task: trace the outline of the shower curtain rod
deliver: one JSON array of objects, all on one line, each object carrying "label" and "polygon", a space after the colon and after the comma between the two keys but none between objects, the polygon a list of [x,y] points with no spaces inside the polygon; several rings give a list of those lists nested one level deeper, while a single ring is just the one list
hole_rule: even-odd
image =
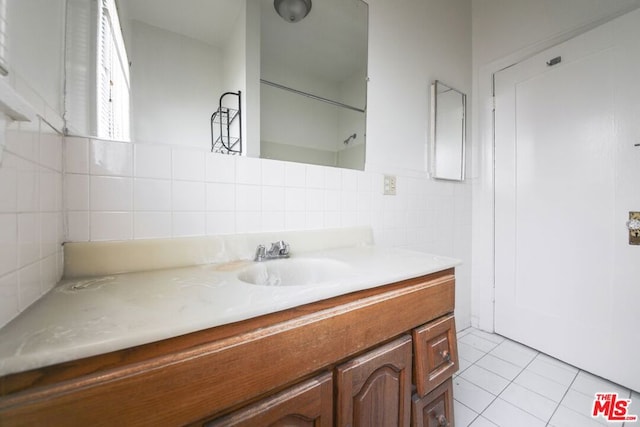
[{"label": "shower curtain rod", "polygon": [[365,110],[335,101],[315,95],[295,89],[273,82],[264,79],[260,79],[261,83],[281,89],[285,90],[301,95],[324,102],[340,107],[363,113],[365,113]]}]

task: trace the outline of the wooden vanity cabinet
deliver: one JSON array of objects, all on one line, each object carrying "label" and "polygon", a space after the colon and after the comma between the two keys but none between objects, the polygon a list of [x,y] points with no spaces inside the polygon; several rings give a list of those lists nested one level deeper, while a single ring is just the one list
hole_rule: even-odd
[{"label": "wooden vanity cabinet", "polygon": [[[0,378],[0,425],[4,427],[41,425],[58,426],[78,425],[105,426],[119,425],[302,426],[410,426],[412,405],[416,424],[418,403],[437,412],[450,407],[451,393],[437,393],[458,366],[453,318],[455,273],[452,269],[352,293],[258,317],[132,348],[7,376]],[[411,404],[412,377],[418,391]]]}]

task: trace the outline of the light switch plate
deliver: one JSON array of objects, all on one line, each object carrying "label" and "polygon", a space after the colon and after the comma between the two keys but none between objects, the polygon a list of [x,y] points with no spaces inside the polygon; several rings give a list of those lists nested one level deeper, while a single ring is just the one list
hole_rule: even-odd
[{"label": "light switch plate", "polygon": [[389,175],[385,175],[384,178],[384,185],[383,194],[386,195],[396,195],[396,176]]}]

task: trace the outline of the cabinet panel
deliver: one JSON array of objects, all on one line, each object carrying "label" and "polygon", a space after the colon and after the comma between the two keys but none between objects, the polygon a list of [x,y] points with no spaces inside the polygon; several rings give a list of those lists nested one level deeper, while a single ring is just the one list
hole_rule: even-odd
[{"label": "cabinet panel", "polygon": [[458,369],[458,356],[454,316],[450,315],[413,330],[413,337],[415,353],[415,376],[414,380],[419,396],[424,396],[449,377],[453,375]]},{"label": "cabinet panel", "polygon": [[336,425],[357,427],[372,426],[408,426],[410,421],[412,354],[411,338],[406,335],[394,341],[362,355],[336,368],[337,407],[336,414]]},{"label": "cabinet panel", "polygon": [[453,383],[451,377],[445,382],[437,387],[431,392],[422,398],[415,394],[412,401],[412,427],[449,427],[454,426],[453,397]]},{"label": "cabinet panel", "polygon": [[253,427],[258,426],[281,427],[331,427],[333,423],[333,399],[332,376],[328,372],[292,387],[247,407],[241,409],[228,415],[205,424],[206,427]]}]

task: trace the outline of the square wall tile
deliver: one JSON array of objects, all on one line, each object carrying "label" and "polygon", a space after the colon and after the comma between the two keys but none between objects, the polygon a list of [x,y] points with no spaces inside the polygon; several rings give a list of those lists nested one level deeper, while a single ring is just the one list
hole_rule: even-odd
[{"label": "square wall tile", "polygon": [[40,200],[39,191],[39,168],[32,163],[22,160],[18,160],[17,179],[17,197],[16,201],[17,205],[17,210],[20,212],[34,212],[39,210],[39,204]]},{"label": "square wall tile", "polygon": [[88,139],[75,137],[66,137],[64,141],[65,153],[64,159],[65,161],[65,173],[74,173],[85,174],[89,173],[89,153],[90,143]]},{"label": "square wall tile", "polygon": [[40,156],[39,164],[55,171],[60,172],[62,171],[63,161],[63,149],[62,136],[56,133],[43,133],[40,134],[40,147],[39,158]]},{"label": "square wall tile", "polygon": [[172,209],[175,211],[205,211],[206,203],[206,190],[204,182],[176,181],[172,181]]},{"label": "square wall tile", "polygon": [[133,237],[133,217],[132,212],[91,212],[90,219],[90,241],[119,240],[131,240]]},{"label": "square wall tile", "polygon": [[225,155],[217,153],[206,153],[206,182],[236,183],[236,156]]},{"label": "square wall tile", "polygon": [[205,235],[206,227],[206,217],[205,212],[174,212],[172,218],[172,233],[173,237],[177,237],[196,236]]},{"label": "square wall tile", "polygon": [[133,146],[131,143],[111,141],[95,140],[91,140],[90,161],[89,167],[91,175],[99,175],[122,176],[128,177],[132,176],[133,170]]},{"label": "square wall tile", "polygon": [[171,149],[167,146],[148,144],[134,144],[134,177],[147,178],[170,179],[172,166],[171,155]]},{"label": "square wall tile", "polygon": [[0,212],[17,212],[17,195],[18,187],[17,172],[15,168],[7,165],[7,161],[8,153],[5,151],[3,163],[0,167]]},{"label": "square wall tile", "polygon": [[236,229],[238,233],[249,233],[260,232],[262,227],[262,218],[260,213],[256,212],[238,211],[236,214]]},{"label": "square wall tile", "polygon": [[299,211],[305,211],[306,193],[303,188],[297,188],[287,187],[285,190],[285,203],[284,208],[286,212]]},{"label": "square wall tile", "polygon": [[276,187],[262,186],[262,212],[283,212],[285,208],[285,187]]},{"label": "square wall tile", "polygon": [[306,166],[300,163],[286,162],[285,165],[285,186],[290,187],[306,187]]},{"label": "square wall tile", "polygon": [[299,212],[289,211],[285,211],[285,230],[302,230],[306,228],[306,213],[303,211]]},{"label": "square wall tile", "polygon": [[135,211],[171,211],[171,193],[172,189],[170,180],[152,179],[134,179],[134,194],[133,199]]},{"label": "square wall tile", "polygon": [[90,180],[88,175],[70,174],[65,174],[65,206],[67,210],[74,210],[78,211],[83,210],[88,212],[89,208]]},{"label": "square wall tile", "polygon": [[169,212],[134,212],[134,239],[168,238],[170,238],[172,234],[172,214]]},{"label": "square wall tile", "polygon": [[285,165],[282,161],[263,159],[260,161],[261,167],[261,172],[262,176],[261,183],[264,186],[284,186],[285,180],[284,174],[285,172]]},{"label": "square wall tile", "polygon": [[101,176],[91,176],[90,181],[90,209],[93,211],[131,211],[133,208],[133,182],[132,178]]},{"label": "square wall tile", "polygon": [[208,152],[199,150],[174,148],[172,151],[172,176],[174,180],[204,181],[205,177],[205,159]]},{"label": "square wall tile", "polygon": [[41,245],[40,252],[40,257],[43,258],[50,256],[58,251],[62,242],[59,238],[58,233],[59,223],[62,213],[58,212],[45,212],[40,215],[41,230],[40,231],[40,241]]},{"label": "square wall tile", "polygon": [[19,295],[19,307],[20,311],[24,310],[39,298],[41,294],[41,279],[40,264],[38,261],[23,268],[18,271]]},{"label": "square wall tile", "polygon": [[19,291],[17,274],[16,272],[0,277],[0,328],[14,318],[19,312]]},{"label": "square wall tile", "polygon": [[225,211],[214,211],[212,212],[207,212],[206,217],[206,231],[207,235],[213,235],[232,234],[236,233],[236,217],[235,212]]},{"label": "square wall tile", "polygon": [[324,190],[315,188],[311,188],[306,190],[305,196],[306,200],[306,211],[314,211],[316,212],[323,211],[325,206],[325,194]]},{"label": "square wall tile", "polygon": [[306,165],[306,187],[316,189],[323,189],[325,184],[325,171],[326,167],[313,165]]},{"label": "square wall tile", "polygon": [[42,168],[39,174],[40,211],[49,212],[57,211],[61,209],[62,186],[61,183],[62,175],[60,172],[56,172]]},{"label": "square wall tile", "polygon": [[285,230],[285,215],[284,211],[268,211],[270,212],[262,211],[262,231],[281,231]]},{"label": "square wall tile", "polygon": [[90,228],[89,219],[90,213],[86,211],[77,212],[73,211],[66,212],[67,222],[67,233],[66,240],[73,242],[84,242],[90,240]]},{"label": "square wall tile", "polygon": [[54,287],[60,280],[62,275],[58,272],[58,263],[57,254],[53,254],[42,259],[40,263],[41,273],[41,287],[40,294],[43,295]]},{"label": "square wall tile", "polygon": [[40,214],[30,213],[26,213],[22,214],[18,214],[18,267],[20,268],[37,261],[40,257],[40,243],[41,239],[40,232],[41,227]]},{"label": "square wall tile", "polygon": [[236,185],[236,211],[261,211],[262,194],[260,186],[250,185]]},{"label": "square wall tile", "polygon": [[235,208],[236,193],[234,184],[226,183],[206,183],[206,207],[207,211],[233,211]]},{"label": "square wall tile", "polygon": [[341,169],[329,167],[325,168],[325,184],[324,188],[331,190],[340,190],[342,187],[342,178]]},{"label": "square wall tile", "polygon": [[261,159],[245,157],[237,157],[236,164],[236,183],[241,184],[260,185],[262,177],[261,166]]}]

